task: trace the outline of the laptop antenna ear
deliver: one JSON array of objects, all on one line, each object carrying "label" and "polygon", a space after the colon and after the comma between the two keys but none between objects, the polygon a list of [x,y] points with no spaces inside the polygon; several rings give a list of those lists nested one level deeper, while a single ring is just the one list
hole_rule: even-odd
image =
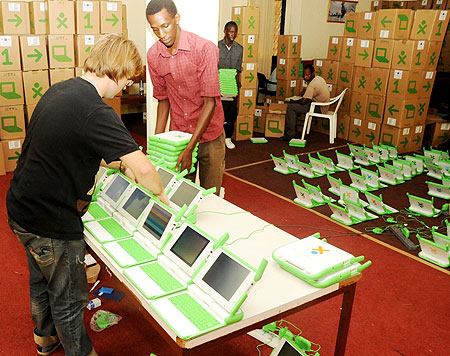
[{"label": "laptop antenna ear", "polygon": [[229,237],[229,233],[227,232],[226,232],[213,244],[213,248],[214,250],[224,245],[226,241],[227,241]]},{"label": "laptop antenna ear", "polygon": [[188,170],[186,169],[185,169],[177,175],[176,178],[177,181],[181,179],[187,175],[188,174]]},{"label": "laptop antenna ear", "polygon": [[268,264],[268,261],[264,258],[263,257],[254,278],[254,281],[259,281],[261,279],[262,275],[264,272]]},{"label": "laptop antenna ear", "polygon": [[202,194],[203,196],[207,196],[207,195],[216,193],[216,187],[212,187],[212,188],[205,190]]},{"label": "laptop antenna ear", "polygon": [[175,217],[175,222],[179,222],[181,219],[185,214],[188,208],[189,207],[185,204],[184,203],[181,209]]}]

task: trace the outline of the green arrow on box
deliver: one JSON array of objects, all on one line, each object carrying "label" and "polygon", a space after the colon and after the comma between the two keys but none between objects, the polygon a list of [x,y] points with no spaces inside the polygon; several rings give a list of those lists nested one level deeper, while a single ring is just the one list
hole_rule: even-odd
[{"label": "green arrow on box", "polygon": [[357,127],[356,130],[352,130],[353,134],[354,132],[357,138],[361,133],[360,129]]},{"label": "green arrow on box", "polygon": [[395,112],[399,112],[399,110],[395,109],[394,110],[395,106],[393,103],[388,109],[389,112],[392,116],[394,113]]},{"label": "green arrow on box", "polygon": [[111,18],[107,18],[106,21],[111,22],[113,23],[110,25],[115,26],[118,22],[119,20],[117,16],[113,13]]},{"label": "green arrow on box", "polygon": [[26,56],[29,58],[31,58],[36,57],[35,61],[36,63],[41,59],[43,55],[38,49],[34,49],[34,54],[30,54]]},{"label": "green arrow on box", "polygon": [[370,135],[366,135],[366,137],[368,137],[371,142],[375,140],[375,136],[374,132],[371,132]]},{"label": "green arrow on box", "polygon": [[16,14],[15,13],[15,18],[13,19],[8,19],[7,22],[16,22],[15,28],[16,27],[20,26],[20,24],[24,21]]}]

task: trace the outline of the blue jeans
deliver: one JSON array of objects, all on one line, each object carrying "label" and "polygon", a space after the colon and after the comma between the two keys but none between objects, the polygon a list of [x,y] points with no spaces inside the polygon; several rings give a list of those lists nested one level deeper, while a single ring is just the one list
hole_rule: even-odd
[{"label": "blue jeans", "polygon": [[57,334],[65,351],[65,356],[86,356],[91,352],[93,345],[86,331],[84,323],[84,310],[89,300],[88,286],[84,264],[84,259],[86,244],[84,240],[61,240],[38,236],[25,230],[8,216],[8,223],[21,244],[25,247],[30,274],[29,278],[31,309],[32,318],[36,326],[35,332],[41,336],[51,336]]}]

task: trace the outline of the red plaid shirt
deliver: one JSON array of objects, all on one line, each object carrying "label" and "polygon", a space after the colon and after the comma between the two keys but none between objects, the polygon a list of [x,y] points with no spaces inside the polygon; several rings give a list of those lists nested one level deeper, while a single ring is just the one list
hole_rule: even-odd
[{"label": "red plaid shirt", "polygon": [[203,105],[203,97],[214,97],[216,102],[215,110],[209,125],[201,138],[200,143],[215,140],[223,131],[224,115],[220,97],[220,90],[218,76],[219,49],[213,43],[193,33],[181,30],[178,48],[175,54],[171,55],[164,44],[158,40],[148,51],[147,56],[148,67],[153,85],[153,96],[159,100],[169,99],[171,116],[170,129],[191,133],[195,131]]}]

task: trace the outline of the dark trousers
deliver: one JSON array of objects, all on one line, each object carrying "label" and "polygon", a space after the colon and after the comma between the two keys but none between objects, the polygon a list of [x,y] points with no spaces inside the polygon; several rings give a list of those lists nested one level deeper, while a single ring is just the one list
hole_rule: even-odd
[{"label": "dark trousers", "polygon": [[230,101],[222,100],[222,105],[223,107],[225,120],[224,127],[226,138],[231,138],[234,132],[234,127],[237,117],[237,97]]},{"label": "dark trousers", "polygon": [[[312,101],[309,101],[305,104],[301,104],[297,102],[292,102],[288,103],[288,106],[286,110],[285,135],[290,136],[295,136],[297,132],[296,129],[297,122],[297,118],[301,115],[305,114],[310,111],[310,108]],[[321,113],[320,107],[316,107],[314,112]]]}]

